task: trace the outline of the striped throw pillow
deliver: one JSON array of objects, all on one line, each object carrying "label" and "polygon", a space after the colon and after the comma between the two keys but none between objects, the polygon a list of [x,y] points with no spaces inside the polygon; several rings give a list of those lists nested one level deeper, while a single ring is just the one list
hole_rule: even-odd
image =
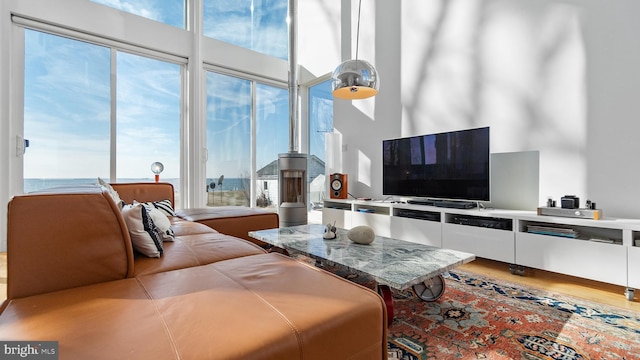
[{"label": "striped throw pillow", "polygon": [[130,205],[124,205],[121,211],[124,219],[128,228],[132,243],[135,250],[148,257],[153,257],[160,258],[163,252],[163,242],[158,232],[157,228],[147,210],[141,203]]},{"label": "striped throw pillow", "polygon": [[167,199],[160,201],[142,203],[146,206],[151,206],[159,210],[165,214],[167,216],[176,216],[176,214],[169,199]]}]

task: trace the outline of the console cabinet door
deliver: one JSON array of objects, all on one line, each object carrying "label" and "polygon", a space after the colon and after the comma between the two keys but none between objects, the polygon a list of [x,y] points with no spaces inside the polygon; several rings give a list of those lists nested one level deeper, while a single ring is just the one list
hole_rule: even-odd
[{"label": "console cabinet door", "polygon": [[515,244],[513,231],[505,230],[489,229],[480,227],[463,225],[448,223],[444,223],[442,233],[442,247],[444,248],[468,252],[480,257],[510,263],[515,263]]},{"label": "console cabinet door", "polygon": [[352,211],[350,210],[335,209],[327,208],[322,209],[322,220],[323,224],[335,224],[336,227],[348,229],[352,227],[351,223]]},{"label": "console cabinet door", "polygon": [[516,242],[516,264],[521,265],[614,284],[626,286],[627,282],[627,247],[622,245],[609,244],[592,241],[525,233],[517,233]]},{"label": "console cabinet door", "polygon": [[359,226],[363,225],[370,226],[374,230],[375,234],[379,236],[390,237],[390,216],[382,214],[368,213],[356,212],[352,212],[352,218],[351,227]]},{"label": "console cabinet door", "polygon": [[442,246],[442,232],[441,223],[436,221],[428,221],[395,216],[391,217],[391,237],[403,240],[441,248]]}]

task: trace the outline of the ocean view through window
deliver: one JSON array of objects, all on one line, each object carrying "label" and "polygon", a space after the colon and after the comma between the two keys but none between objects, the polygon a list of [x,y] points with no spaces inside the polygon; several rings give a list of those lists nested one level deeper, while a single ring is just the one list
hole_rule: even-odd
[{"label": "ocean view through window", "polygon": [[[179,190],[181,99],[181,65],[124,52],[117,49],[33,30],[25,30],[24,138],[30,141],[24,156],[23,192],[31,192],[58,186],[74,184],[95,184],[98,177],[107,180],[114,178],[120,182],[154,181],[149,165],[159,160],[166,165],[161,180],[173,183],[175,190]],[[117,109],[115,114],[111,113],[112,108]]]},{"label": "ocean view through window", "polygon": [[84,42],[31,30],[25,30],[24,132],[24,138],[29,140],[30,145],[24,156],[24,167],[23,178],[30,179],[94,178],[100,177],[108,179],[110,172],[110,64],[111,53],[109,48]]}]

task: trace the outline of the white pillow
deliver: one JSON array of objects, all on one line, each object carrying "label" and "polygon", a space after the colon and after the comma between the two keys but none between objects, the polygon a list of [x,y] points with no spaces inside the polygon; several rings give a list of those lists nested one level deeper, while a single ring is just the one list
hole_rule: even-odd
[{"label": "white pillow", "polygon": [[[175,236],[173,230],[170,228],[171,224],[168,218],[162,211],[155,207],[150,203],[141,203],[145,208],[156,226],[158,231],[159,235],[163,241],[175,241]],[[134,201],[134,204],[138,203]]]},{"label": "white pillow", "polygon": [[121,209],[124,204],[124,201],[120,198],[118,193],[117,192],[110,184],[99,177],[98,178],[98,184],[111,195],[112,198],[116,205]]},{"label": "white pillow", "polygon": [[122,214],[127,225],[134,249],[146,256],[159,258],[162,254],[163,250],[163,243],[156,226],[145,207],[141,203],[129,205],[127,204],[122,207]]}]

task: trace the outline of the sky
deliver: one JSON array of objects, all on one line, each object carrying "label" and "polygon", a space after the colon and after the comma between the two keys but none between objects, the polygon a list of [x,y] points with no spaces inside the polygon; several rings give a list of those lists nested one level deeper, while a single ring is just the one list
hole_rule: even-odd
[{"label": "sky", "polygon": [[[24,137],[31,142],[25,154],[24,178],[76,178],[99,177],[109,178],[111,138],[111,90],[110,86],[111,50],[105,47],[29,30],[25,30],[25,122]],[[116,149],[117,166],[116,170],[119,178],[134,178],[150,176],[150,164],[158,160],[165,164],[166,176],[179,177],[180,105],[180,66],[123,52],[117,52]]]},{"label": "sky", "polygon": [[[111,48],[25,29],[25,138],[31,142],[25,156],[24,178],[109,178],[111,115]],[[158,160],[166,166],[162,177],[179,178],[180,142],[180,89],[181,65],[116,51],[116,170],[118,178],[152,177],[150,164]],[[237,177],[249,168],[251,97],[245,92],[250,81],[209,73],[207,80],[207,143],[209,154],[206,177]],[[205,35],[282,58],[287,58],[286,0],[222,1],[204,0]],[[288,90],[264,85],[257,85],[257,168],[265,166],[288,148]],[[99,3],[184,29],[184,0],[92,0]],[[332,108],[320,101],[315,110],[325,113],[320,119],[332,118]],[[312,148],[325,152],[312,133]],[[319,96],[331,97],[327,91],[318,91]],[[215,91],[218,87],[235,91]]]}]

